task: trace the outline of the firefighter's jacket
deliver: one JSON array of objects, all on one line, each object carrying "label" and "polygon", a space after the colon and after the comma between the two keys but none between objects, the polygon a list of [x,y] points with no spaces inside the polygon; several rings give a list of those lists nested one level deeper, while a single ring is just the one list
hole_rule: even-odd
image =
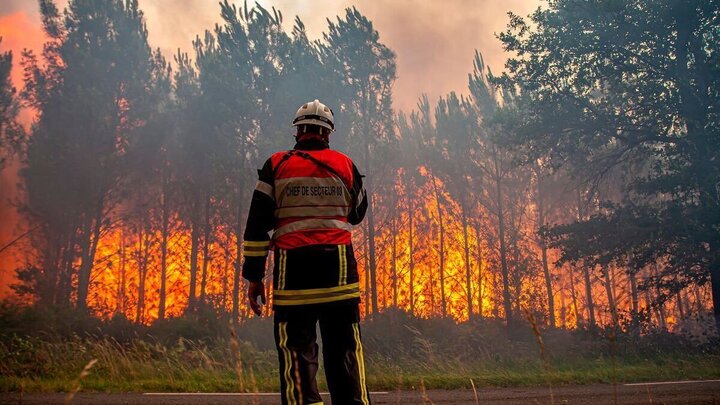
[{"label": "firefighter's jacket", "polygon": [[350,300],[358,300],[360,296],[357,267],[351,241],[351,228],[364,218],[368,203],[361,176],[350,158],[339,152],[329,149],[326,142],[315,138],[298,142],[293,150],[278,152],[270,157],[259,172],[259,180],[253,195],[244,237],[244,254],[243,277],[250,281],[260,281],[264,276],[267,255],[270,250],[274,251],[273,306],[286,306],[329,303]]}]

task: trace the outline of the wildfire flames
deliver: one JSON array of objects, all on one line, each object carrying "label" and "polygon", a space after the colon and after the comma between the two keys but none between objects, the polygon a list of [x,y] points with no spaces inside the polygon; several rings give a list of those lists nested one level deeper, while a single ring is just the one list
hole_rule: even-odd
[{"label": "wildfire flames", "polygon": [[[393,196],[394,212],[387,212],[376,228],[378,310],[397,307],[424,318],[442,316],[442,287],[445,293],[446,315],[457,321],[468,320],[465,241],[459,205],[445,189],[444,184],[427,170],[421,169],[425,181],[411,190],[402,180],[403,171],[398,171]],[[92,272],[88,305],[99,315],[107,318],[119,313],[132,320],[148,324],[159,318],[162,231],[122,225],[106,232],[100,241]],[[467,239],[473,314],[485,317],[504,317],[502,302],[502,284],[499,273],[496,242],[491,231],[495,225],[479,211],[468,225]],[[235,261],[237,257],[235,236],[230,229],[214,226],[207,241],[201,240],[198,255],[196,297],[203,297],[215,307],[230,312]],[[188,306],[191,232],[177,216],[172,218],[167,247],[166,289],[166,317],[180,316]],[[582,276],[567,266],[551,269],[554,285],[555,315],[559,326],[577,327],[579,318],[588,319]],[[538,314],[547,312],[546,296],[539,263],[521,263],[525,268],[513,264],[512,292],[521,307]],[[640,307],[657,312],[658,322],[672,327],[682,306],[703,307],[702,296],[708,292],[698,288],[695,295],[676,296],[662,307],[651,307],[652,296],[648,293],[641,297]],[[363,310],[369,311],[369,284],[365,226],[360,226],[355,229],[354,238],[363,292]],[[598,324],[609,324],[611,320],[605,288],[600,277],[594,273],[590,281]],[[610,269],[619,313],[629,313],[631,306],[627,276],[619,269]],[[524,239],[520,248],[533,250],[535,257],[540,257],[538,245]],[[251,313],[242,296],[239,315],[246,319]],[[443,223],[443,264],[439,242],[441,215]],[[437,204],[433,186],[438,187],[443,204]],[[268,280],[271,280],[272,256],[268,260]],[[443,268],[443,286],[440,279],[441,264]],[[550,251],[550,264],[556,252]],[[205,258],[204,243],[209,243]]]}]

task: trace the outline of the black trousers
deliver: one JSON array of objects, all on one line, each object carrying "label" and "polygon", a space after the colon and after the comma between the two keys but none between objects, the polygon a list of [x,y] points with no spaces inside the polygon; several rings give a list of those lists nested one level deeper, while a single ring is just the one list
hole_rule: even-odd
[{"label": "black trousers", "polygon": [[283,405],[299,405],[322,404],[322,399],[317,388],[316,375],[318,368],[318,345],[316,341],[316,326],[319,321],[323,345],[323,355],[327,381],[333,405],[369,405],[370,401],[365,380],[365,368],[359,326],[359,312],[357,300],[352,300],[321,305],[309,305],[286,307],[275,307],[274,331],[280,366],[281,397]]}]

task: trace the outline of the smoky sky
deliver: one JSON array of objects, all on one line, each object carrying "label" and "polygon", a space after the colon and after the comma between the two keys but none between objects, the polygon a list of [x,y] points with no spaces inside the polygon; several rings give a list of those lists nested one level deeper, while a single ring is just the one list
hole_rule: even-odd
[{"label": "smoky sky", "polygon": [[[395,107],[407,110],[413,108],[421,94],[426,93],[433,100],[452,91],[467,94],[467,76],[472,70],[473,53],[476,49],[483,53],[486,61],[495,72],[501,71],[506,57],[495,34],[502,31],[508,22],[507,11],[526,16],[539,6],[542,0],[374,0],[356,1],[342,0],[330,1],[308,0],[260,0],[259,4],[269,9],[274,7],[282,12],[285,28],[290,31],[297,14],[305,24],[311,39],[318,39],[327,28],[327,19],[335,20],[338,15],[342,16],[346,8],[354,5],[373,22],[383,42],[397,53],[398,77],[394,87]],[[140,6],[146,15],[150,37],[151,46],[161,48],[169,59],[180,49],[191,54],[191,40],[220,22],[218,0],[140,0]],[[2,48],[13,47],[17,55],[22,47],[38,48],[41,41],[40,21],[37,2],[30,0],[2,0],[0,4],[0,18],[15,14],[16,20],[1,20],[0,35],[4,37]],[[35,24],[35,27],[23,27],[21,33],[7,26],[17,20],[23,24]],[[67,0],[57,1],[60,8],[66,6]],[[245,2],[236,1],[239,7]],[[247,1],[250,7],[254,1]]]}]

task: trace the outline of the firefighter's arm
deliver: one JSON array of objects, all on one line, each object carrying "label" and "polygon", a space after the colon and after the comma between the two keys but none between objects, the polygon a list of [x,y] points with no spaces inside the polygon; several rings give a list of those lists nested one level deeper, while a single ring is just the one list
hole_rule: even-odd
[{"label": "firefighter's arm", "polygon": [[348,217],[348,221],[353,225],[359,224],[364,218],[367,210],[368,202],[367,194],[362,182],[362,176],[355,165],[352,165],[353,173],[353,184],[351,192],[352,201]]},{"label": "firefighter's arm", "polygon": [[243,277],[251,282],[261,282],[265,274],[266,261],[270,246],[269,232],[274,228],[274,212],[275,208],[272,166],[269,159],[259,172],[259,179],[253,194],[244,235],[244,250]]}]

